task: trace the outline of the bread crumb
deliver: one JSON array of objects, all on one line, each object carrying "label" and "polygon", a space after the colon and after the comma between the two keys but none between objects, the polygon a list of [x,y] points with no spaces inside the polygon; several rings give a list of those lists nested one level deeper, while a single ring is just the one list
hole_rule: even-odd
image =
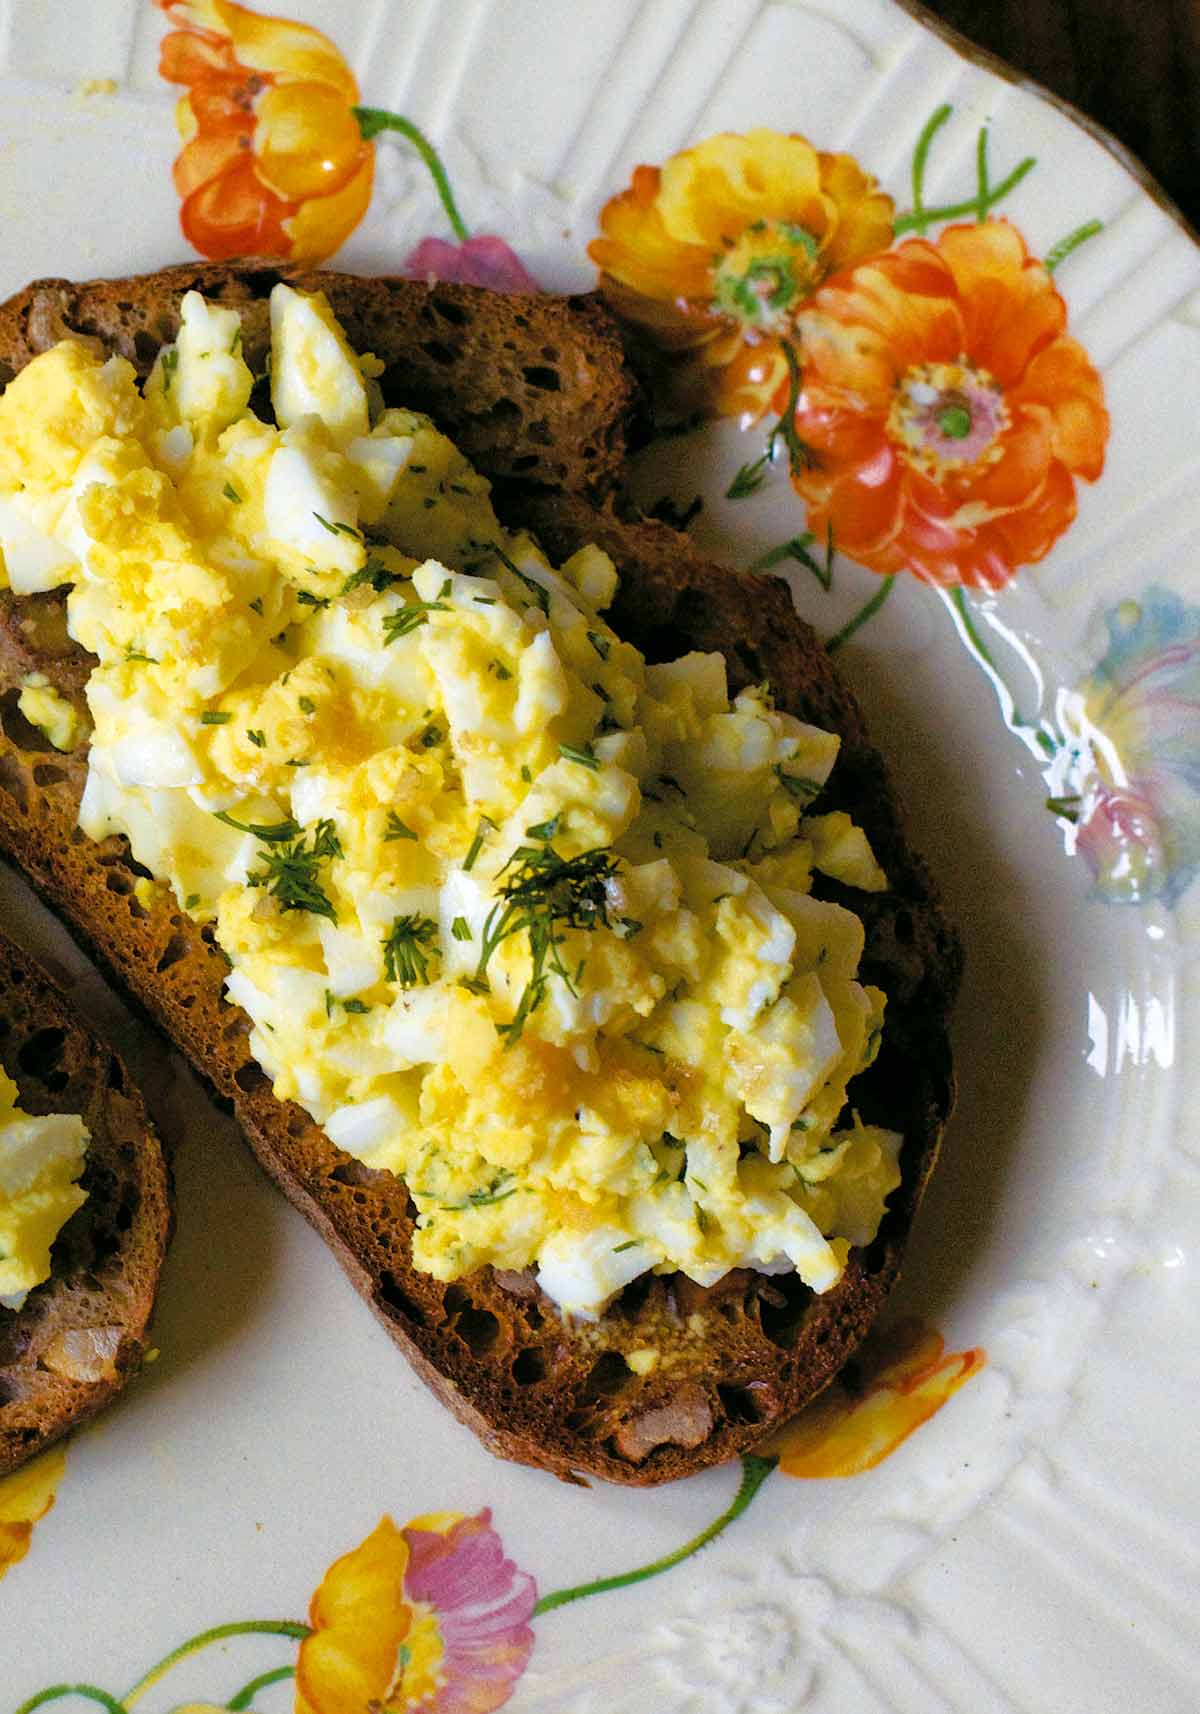
[{"label": "bread crumb", "polygon": [[627,1353],[626,1360],[628,1366],[636,1375],[645,1376],[653,1372],[659,1363],[659,1352],[654,1347],[640,1347]]}]

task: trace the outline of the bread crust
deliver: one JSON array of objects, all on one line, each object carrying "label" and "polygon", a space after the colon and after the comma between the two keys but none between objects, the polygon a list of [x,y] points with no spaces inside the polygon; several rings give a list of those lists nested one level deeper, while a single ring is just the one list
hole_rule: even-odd
[{"label": "bread crust", "polygon": [[[66,638],[60,597],[0,603],[0,845],[236,1114],[262,1167],[328,1242],[357,1288],[436,1395],[497,1454],[574,1480],[590,1476],[639,1486],[674,1479],[749,1450],[831,1380],[873,1322],[889,1290],[954,1097],[946,1024],[960,975],[961,953],[924,866],[909,848],[900,811],[856,704],[778,580],[739,576],[699,556],[688,539],[663,525],[624,515],[615,485],[637,399],[625,382],[608,387],[607,423],[591,439],[620,454],[617,471],[595,459],[563,481],[537,478],[569,467],[568,446],[548,448],[544,464],[513,471],[515,440],[500,413],[495,444],[459,394],[483,348],[556,318],[560,372],[586,376],[601,350],[620,349],[602,307],[586,300],[508,299],[454,287],[451,301],[470,313],[444,329],[443,392],[433,416],[500,485],[497,504],[505,521],[532,526],[555,558],[595,540],[613,554],[623,579],[613,623],[652,658],[719,647],[736,686],[768,677],[780,706],[841,733],[844,747],[821,806],[846,808],[866,829],[891,881],[886,895],[851,894],[822,881],[824,896],[845,900],[868,924],[863,976],[889,994],[880,1058],[851,1087],[861,1117],[904,1131],[903,1178],[872,1246],[853,1252],[841,1283],[819,1298],[793,1278],[737,1270],[707,1290],[678,1275],[635,1280],[594,1326],[567,1323],[531,1276],[481,1272],[445,1285],[411,1266],[412,1209],[403,1183],[338,1151],[299,1107],[277,1101],[246,1047],[248,1019],[222,999],[225,959],[166,894],[147,908],[132,891],[137,869],[122,838],[92,843],[75,826],[87,751],[47,761],[44,743],[14,707],[21,674],[38,668],[78,702],[89,664]],[[64,330],[62,319],[42,314],[47,294],[70,307],[66,324],[120,345],[120,335],[95,307],[134,303],[169,331],[182,290],[192,284],[226,300],[256,304],[279,270],[193,265],[136,281],[31,287],[0,309],[0,354],[15,369]],[[392,381],[412,373],[404,344],[427,320],[413,293],[444,299],[451,290],[325,274],[287,278],[326,290],[354,345],[384,355]],[[377,306],[405,302],[406,320],[364,333],[363,296]],[[662,1354],[652,1374],[634,1374],[624,1355],[650,1345]],[[460,369],[453,339],[467,327],[471,338]]]},{"label": "bread crust", "polygon": [[107,1405],[139,1369],[147,1348],[149,1324],[172,1222],[167,1162],[144,1105],[121,1060],[82,1024],[52,980],[26,955],[0,935],[0,1059],[18,1087],[21,1109],[33,1115],[60,1112],[81,1115],[91,1135],[81,1184],[88,1197],[63,1228],[53,1246],[51,1279],[30,1292],[21,1311],[0,1308],[0,1474],[7,1474]]}]

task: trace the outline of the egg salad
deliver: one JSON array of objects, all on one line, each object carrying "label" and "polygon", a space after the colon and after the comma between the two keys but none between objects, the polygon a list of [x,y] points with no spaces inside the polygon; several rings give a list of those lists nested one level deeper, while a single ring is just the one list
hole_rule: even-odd
[{"label": "egg salad", "polygon": [[425,416],[382,404],[376,360],[354,354],[324,299],[277,286],[271,296],[270,412],[242,350],[238,313],[188,293],[179,332],[140,391],[130,364],[67,341],[32,361],[0,398],[0,539],[7,582],[20,593],[69,584],[69,631],[98,658],[86,692],[93,728],[81,826],[90,835],[127,834],[134,855],[214,937],[230,963],[226,993],[252,1019],[251,1048],[281,1098],[300,1102],[341,1149],[403,1178],[417,1210],[414,1263],[445,1281],[482,1267],[530,1269],[565,1312],[588,1318],[644,1271],[681,1271],[707,1285],[735,1267],[797,1272],[818,1293],[838,1281],[849,1247],[871,1241],[898,1175],[899,1135],[843,1118],[849,1080],[875,1057],[885,997],[857,979],[865,932],[855,913],[811,895],[813,869],[870,892],[887,884],[864,835],[845,814],[810,812],[838,754],[838,739],[777,710],[766,685],[729,695],[723,657],[704,653],[651,665],[603,619],[618,582],[609,557],[586,547],[556,570],[531,538],[500,526],[485,481]]},{"label": "egg salad", "polygon": [[21,1309],[29,1291],[49,1278],[51,1270],[50,1249],[60,1229],[87,1198],[77,1182],[83,1171],[89,1134],[80,1117],[61,1114],[30,1116],[20,1110],[16,1085],[0,1068],[0,1306],[12,1310]]}]

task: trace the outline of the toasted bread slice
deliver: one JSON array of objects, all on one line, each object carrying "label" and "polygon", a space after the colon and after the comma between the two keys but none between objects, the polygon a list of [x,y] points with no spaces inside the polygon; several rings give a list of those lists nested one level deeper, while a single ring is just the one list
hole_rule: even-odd
[{"label": "toasted bread slice", "polygon": [[[0,599],[0,844],[77,933],[234,1109],[262,1166],[328,1241],[354,1283],[433,1390],[499,1455],[558,1473],[646,1485],[683,1476],[749,1449],[827,1384],[869,1328],[890,1288],[953,1096],[946,1023],[959,977],[960,953],[924,867],[909,849],[898,808],[855,703],[777,580],[740,577],[700,557],[686,538],[666,526],[623,516],[615,483],[636,397],[620,370],[617,337],[598,306],[580,300],[502,299],[468,289],[286,273],[293,285],[325,289],[354,346],[373,349],[386,361],[385,397],[422,405],[494,481],[505,521],[533,526],[556,556],[595,540],[612,554],[623,577],[614,623],[654,660],[696,648],[723,651],[733,686],[769,677],[780,706],[841,733],[844,748],[821,805],[846,808],[866,829],[890,877],[890,892],[851,900],[869,928],[863,975],[888,993],[888,1016],[880,1058],[851,1088],[861,1117],[904,1131],[903,1179],[873,1245],[853,1252],[842,1281],[820,1298],[794,1278],[737,1270],[707,1290],[676,1274],[635,1280],[594,1326],[566,1322],[530,1274],[479,1273],[444,1285],[411,1265],[412,1210],[403,1183],[338,1151],[300,1108],[277,1101],[246,1046],[248,1019],[222,999],[225,959],[165,893],[149,905],[133,891],[138,869],[123,838],[93,844],[76,827],[87,749],[58,757],[15,708],[21,675],[39,669],[79,705],[90,661],[66,637],[61,598]],[[253,266],[188,267],[133,281],[33,286],[0,310],[0,357],[14,369],[68,330],[97,336],[148,368],[154,354],[136,335],[170,336],[182,291],[194,285],[261,316],[261,299],[280,272]],[[529,393],[514,395],[515,415],[492,408],[515,369],[526,375],[553,351],[563,413],[528,421]],[[436,397],[418,381],[431,317],[440,325]],[[661,1355],[651,1374],[634,1373],[625,1356],[651,1346]]]},{"label": "toasted bread slice", "polygon": [[22,1110],[34,1116],[58,1111],[81,1116],[91,1136],[81,1185],[87,1199],[64,1226],[53,1246],[51,1278],[31,1291],[20,1311],[0,1307],[0,1474],[11,1471],[105,1406],[140,1368],[171,1223],[167,1165],[143,1103],[119,1057],[94,1038],[39,966],[0,936],[0,1060],[18,1087]]}]

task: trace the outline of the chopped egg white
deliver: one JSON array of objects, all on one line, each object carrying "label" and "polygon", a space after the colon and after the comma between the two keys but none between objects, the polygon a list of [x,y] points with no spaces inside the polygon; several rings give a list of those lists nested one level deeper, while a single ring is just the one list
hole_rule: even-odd
[{"label": "chopped egg white", "polygon": [[[532,539],[501,528],[485,481],[424,416],[379,404],[375,361],[354,355],[324,299],[278,286],[271,300],[273,423],[255,418],[236,311],[186,296],[179,334],[140,393],[131,368],[68,342],[34,360],[0,397],[0,578],[19,591],[70,581],[69,628],[99,658],[86,691],[94,728],[80,825],[93,837],[125,832],[136,856],[215,935],[231,966],[226,992],[252,1019],[250,1045],[281,1097],[300,1101],[342,1149],[404,1178],[417,1211],[413,1261],[437,1277],[529,1267],[566,1313],[592,1317],[642,1272],[679,1270],[707,1285],[734,1267],[793,1268],[817,1292],[839,1279],[849,1245],[869,1242],[898,1179],[898,1137],[844,1120],[848,1085],[876,1052],[885,998],[858,978],[864,927],[853,911],[812,896],[814,870],[869,892],[887,884],[861,829],[820,802],[839,741],[777,709],[765,687],[729,694],[723,657],[699,653],[651,666],[602,617],[617,588],[612,559],[589,546],[555,570]],[[66,733],[46,685],[28,681],[21,707],[55,742]]]}]

